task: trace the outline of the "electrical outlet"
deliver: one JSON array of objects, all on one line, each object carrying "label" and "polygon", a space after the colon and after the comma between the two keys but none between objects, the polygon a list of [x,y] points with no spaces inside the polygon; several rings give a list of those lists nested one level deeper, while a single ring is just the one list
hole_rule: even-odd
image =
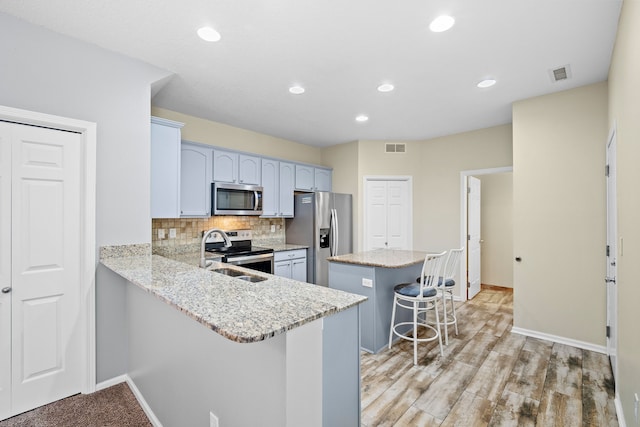
[{"label": "electrical outlet", "polygon": [[276,227],[274,223],[272,226],[271,224],[271,233],[274,233],[276,231]]},{"label": "electrical outlet", "polygon": [[170,228],[169,231],[169,238],[171,239],[175,239],[176,237],[176,229],[174,228]]},{"label": "electrical outlet", "polygon": [[371,279],[363,278],[362,279],[362,286],[372,288],[373,286],[373,281]]},{"label": "electrical outlet", "polygon": [[158,239],[164,239],[165,237],[165,230],[163,229],[158,229]]},{"label": "electrical outlet", "polygon": [[219,427],[219,421],[216,415],[212,412],[210,412],[210,427]]}]

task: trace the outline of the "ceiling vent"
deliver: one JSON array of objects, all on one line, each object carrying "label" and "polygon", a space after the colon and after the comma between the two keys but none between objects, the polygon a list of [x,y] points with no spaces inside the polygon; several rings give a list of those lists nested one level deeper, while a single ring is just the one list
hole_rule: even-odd
[{"label": "ceiling vent", "polygon": [[405,153],[406,151],[406,144],[404,143],[386,143],[385,146],[385,152],[388,153]]},{"label": "ceiling vent", "polygon": [[572,76],[570,65],[564,65],[564,66],[549,70],[549,75],[552,82],[557,82],[570,79]]}]

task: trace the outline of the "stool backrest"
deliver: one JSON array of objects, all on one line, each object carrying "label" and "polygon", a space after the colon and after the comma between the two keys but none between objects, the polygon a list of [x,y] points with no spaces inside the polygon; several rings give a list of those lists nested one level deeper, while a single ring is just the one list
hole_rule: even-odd
[{"label": "stool backrest", "polygon": [[444,258],[446,251],[438,254],[428,254],[425,258],[423,265],[421,274],[420,291],[419,295],[424,295],[424,290],[430,288],[437,286],[441,275]]},{"label": "stool backrest", "polygon": [[461,255],[463,251],[463,247],[459,249],[454,249],[450,250],[444,268],[443,276],[445,281],[448,279],[452,279],[456,276],[456,271],[458,268]]}]

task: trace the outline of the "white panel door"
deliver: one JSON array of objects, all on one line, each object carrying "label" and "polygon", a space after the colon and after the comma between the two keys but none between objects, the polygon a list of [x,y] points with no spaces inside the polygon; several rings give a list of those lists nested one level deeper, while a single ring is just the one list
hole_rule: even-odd
[{"label": "white panel door", "polygon": [[0,257],[0,289],[6,290],[0,294],[0,420],[11,416],[11,295],[10,291],[11,283],[11,144],[9,136],[9,129],[12,125],[0,121]]},{"label": "white panel door", "polygon": [[387,231],[387,181],[378,181],[370,180],[366,182],[366,192],[367,196],[366,205],[367,212],[366,213],[368,219],[367,224],[366,236],[367,240],[365,250],[370,250],[384,248],[388,248]]},{"label": "white panel door", "polygon": [[469,190],[468,195],[468,242],[467,246],[468,260],[467,266],[468,274],[468,299],[472,298],[480,291],[481,285],[481,272],[480,268],[481,262],[481,238],[480,234],[481,226],[481,187],[479,178],[468,176],[468,186]]},{"label": "white panel door", "polygon": [[616,185],[616,133],[613,132],[607,146],[607,197],[607,254],[606,267],[607,311],[607,350],[612,368],[615,384],[617,384],[617,319],[618,315],[617,310],[617,240],[617,208]]},{"label": "white panel door", "polygon": [[80,170],[82,137],[78,134],[28,126],[14,125],[12,140],[12,293],[12,413],[16,414],[79,392],[82,386],[83,372],[83,352],[77,326],[80,306],[80,261],[81,193]]},{"label": "white panel door", "polygon": [[408,244],[409,238],[408,233],[410,218],[407,214],[409,210],[408,197],[408,181],[387,181],[387,232],[388,248],[393,249],[411,249]]}]

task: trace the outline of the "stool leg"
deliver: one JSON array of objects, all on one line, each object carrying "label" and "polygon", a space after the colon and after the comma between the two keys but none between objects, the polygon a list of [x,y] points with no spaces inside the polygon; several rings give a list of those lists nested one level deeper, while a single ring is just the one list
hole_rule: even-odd
[{"label": "stool leg", "polygon": [[389,337],[388,348],[391,349],[392,343],[393,333],[395,318],[397,302],[397,297],[394,295],[393,305],[391,322],[390,326]]},{"label": "stool leg", "polygon": [[438,309],[437,304],[437,298],[433,300],[434,304],[434,308],[436,320],[436,332],[438,336],[440,351],[442,357],[444,356],[443,351],[442,339],[440,331],[440,326]]},{"label": "stool leg", "polygon": [[454,322],[456,337],[458,334],[458,330],[457,319],[455,311],[454,299],[452,290],[450,290],[449,293],[451,304],[452,311]]},{"label": "stool leg", "polygon": [[418,318],[418,313],[419,303],[417,302],[413,302],[413,335],[414,357],[414,365],[417,365],[417,350],[418,338],[417,334],[418,324],[417,322]]},{"label": "stool leg", "polygon": [[446,290],[442,289],[442,294],[443,312],[444,326],[445,344],[448,345],[448,321],[447,317],[446,296]]}]

